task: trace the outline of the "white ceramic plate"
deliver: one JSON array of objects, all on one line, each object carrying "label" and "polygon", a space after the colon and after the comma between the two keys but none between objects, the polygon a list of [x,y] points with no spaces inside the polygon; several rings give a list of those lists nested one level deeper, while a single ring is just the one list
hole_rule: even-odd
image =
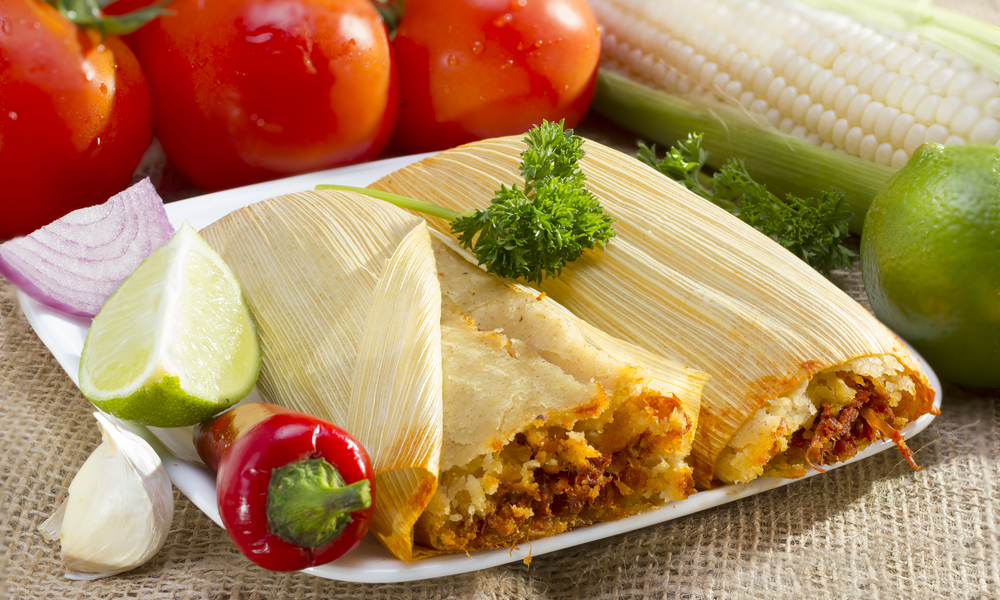
[{"label": "white ceramic plate", "polygon": [[[305,570],[312,575],[350,582],[379,583],[411,581],[464,573],[516,561],[616,535],[677,518],[789,484],[797,480],[762,478],[748,484],[727,486],[695,494],[685,500],[673,503],[655,511],[614,522],[594,525],[524,544],[518,548],[442,556],[408,563],[397,560],[369,534],[357,549],[334,563]],[[364,186],[391,172],[427,155],[416,155],[293,177],[203,196],[166,205],[167,213],[175,228],[186,220],[198,230],[234,210],[280,194],[309,190],[322,183]],[[214,473],[199,461],[191,440],[191,428],[169,430],[132,427],[148,440],[162,457],[174,485],[208,516],[221,526],[217,505]],[[65,315],[42,305],[19,292],[18,296],[24,313],[38,335],[72,379],[76,383],[81,352],[90,321]],[[848,461],[828,467],[832,469],[895,447],[890,441],[882,441],[870,446]],[[901,430],[907,439],[923,430],[933,419],[933,415],[924,415]],[[918,357],[936,393],[936,406],[940,407],[942,386],[926,361]],[[256,388],[243,402],[261,401]],[[811,471],[806,477],[819,474]]]}]

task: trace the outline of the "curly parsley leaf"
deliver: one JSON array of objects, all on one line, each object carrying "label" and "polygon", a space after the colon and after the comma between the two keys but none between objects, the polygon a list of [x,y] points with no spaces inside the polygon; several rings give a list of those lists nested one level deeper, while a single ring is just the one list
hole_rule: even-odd
[{"label": "curly parsley leaf", "polygon": [[700,148],[702,134],[693,134],[684,142],[679,142],[677,146],[671,148],[661,161],[657,158],[656,145],[649,147],[642,141],[638,142],[639,150],[636,158],[682,184],[690,190],[697,192],[705,190],[700,180],[703,166],[707,158],[707,153]]},{"label": "curly parsley leaf", "polygon": [[713,202],[773,239],[816,269],[826,274],[832,270],[851,268],[856,254],[841,244],[849,235],[848,224],[853,214],[845,209],[843,193],[835,190],[823,192],[818,200],[802,199],[789,194],[784,202],[751,177],[741,159],[730,159],[710,178],[701,171],[709,154],[701,148],[702,134],[689,134],[687,140],[678,144],[662,159],[657,159],[654,145],[651,149],[641,142],[637,158],[701,196]]},{"label": "curly parsley leaf", "polygon": [[522,154],[521,173],[524,178],[524,188],[502,186],[488,208],[461,215],[452,222],[452,231],[487,270],[505,277],[540,282],[546,277],[557,277],[565,265],[578,259],[584,251],[605,246],[615,235],[612,218],[604,213],[599,201],[585,186],[585,176],[579,166],[579,161],[584,155],[582,138],[563,128],[563,122],[547,122],[529,131],[525,140],[528,147]]}]

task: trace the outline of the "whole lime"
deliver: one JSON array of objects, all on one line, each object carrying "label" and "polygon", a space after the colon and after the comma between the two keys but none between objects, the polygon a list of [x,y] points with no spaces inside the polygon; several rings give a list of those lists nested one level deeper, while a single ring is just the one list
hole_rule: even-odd
[{"label": "whole lime", "polygon": [[941,377],[963,385],[985,388],[1000,387],[1000,148],[992,146],[926,144],[917,149],[906,165],[895,174],[875,198],[865,219],[861,241],[861,259],[866,292],[876,316],[910,343],[928,360]]}]

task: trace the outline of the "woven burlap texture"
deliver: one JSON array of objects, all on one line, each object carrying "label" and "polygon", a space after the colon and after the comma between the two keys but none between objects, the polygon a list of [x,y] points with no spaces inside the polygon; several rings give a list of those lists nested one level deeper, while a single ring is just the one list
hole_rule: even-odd
[{"label": "woven burlap texture", "polygon": [[[813,598],[1000,598],[1000,397],[947,388],[942,416],[909,443],[923,469],[914,471],[892,451],[777,490],[646,529],[535,558],[530,566],[519,563],[447,578],[398,584],[352,584],[326,580],[299,573],[279,574],[261,570],[242,557],[223,531],[176,491],[176,514],[166,544],[151,562],[129,573],[87,583],[63,578],[58,545],[44,541],[37,528],[63,500],[73,475],[101,440],[91,407],[33,332],[16,304],[13,288],[0,279],[0,381],[4,550],[0,562],[9,598],[167,598],[171,599],[260,598],[370,598],[374,599],[449,598]],[[862,301],[864,297],[857,271],[834,274],[834,281]]]}]

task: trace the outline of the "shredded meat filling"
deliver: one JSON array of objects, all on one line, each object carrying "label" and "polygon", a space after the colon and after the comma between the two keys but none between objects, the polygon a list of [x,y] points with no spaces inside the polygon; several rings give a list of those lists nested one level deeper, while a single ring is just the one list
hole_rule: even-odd
[{"label": "shredded meat filling", "polygon": [[879,431],[894,442],[901,453],[912,468],[919,470],[920,468],[915,462],[913,458],[913,453],[904,442],[902,434],[894,428],[885,420],[878,415],[879,411],[883,413],[891,420],[893,418],[893,414],[886,406],[879,405],[862,409],[861,413],[863,417],[871,426]]},{"label": "shredded meat filling", "polygon": [[846,384],[856,391],[856,396],[836,413],[828,406],[824,406],[812,429],[804,429],[796,432],[790,441],[790,452],[795,451],[803,453],[806,462],[815,470],[825,472],[819,465],[826,465],[846,460],[856,455],[858,451],[876,440],[885,437],[892,440],[910,465],[919,470],[912,457],[912,452],[906,445],[901,434],[888,423],[895,417],[886,400],[878,394],[872,382],[865,380],[858,382],[847,380]]},{"label": "shredded meat filling", "polygon": [[[465,551],[502,547],[563,531],[569,528],[590,524],[600,519],[599,512],[604,508],[617,506],[621,498],[644,484],[647,476],[643,469],[635,463],[636,450],[648,435],[644,432],[619,451],[588,458],[585,465],[564,466],[562,470],[551,473],[542,468],[534,469],[535,486],[530,490],[519,489],[518,485],[502,484],[492,498],[495,508],[491,514],[453,524],[455,539]],[[536,459],[541,448],[532,448],[523,434],[518,434],[512,442],[532,449],[532,459]]]}]

